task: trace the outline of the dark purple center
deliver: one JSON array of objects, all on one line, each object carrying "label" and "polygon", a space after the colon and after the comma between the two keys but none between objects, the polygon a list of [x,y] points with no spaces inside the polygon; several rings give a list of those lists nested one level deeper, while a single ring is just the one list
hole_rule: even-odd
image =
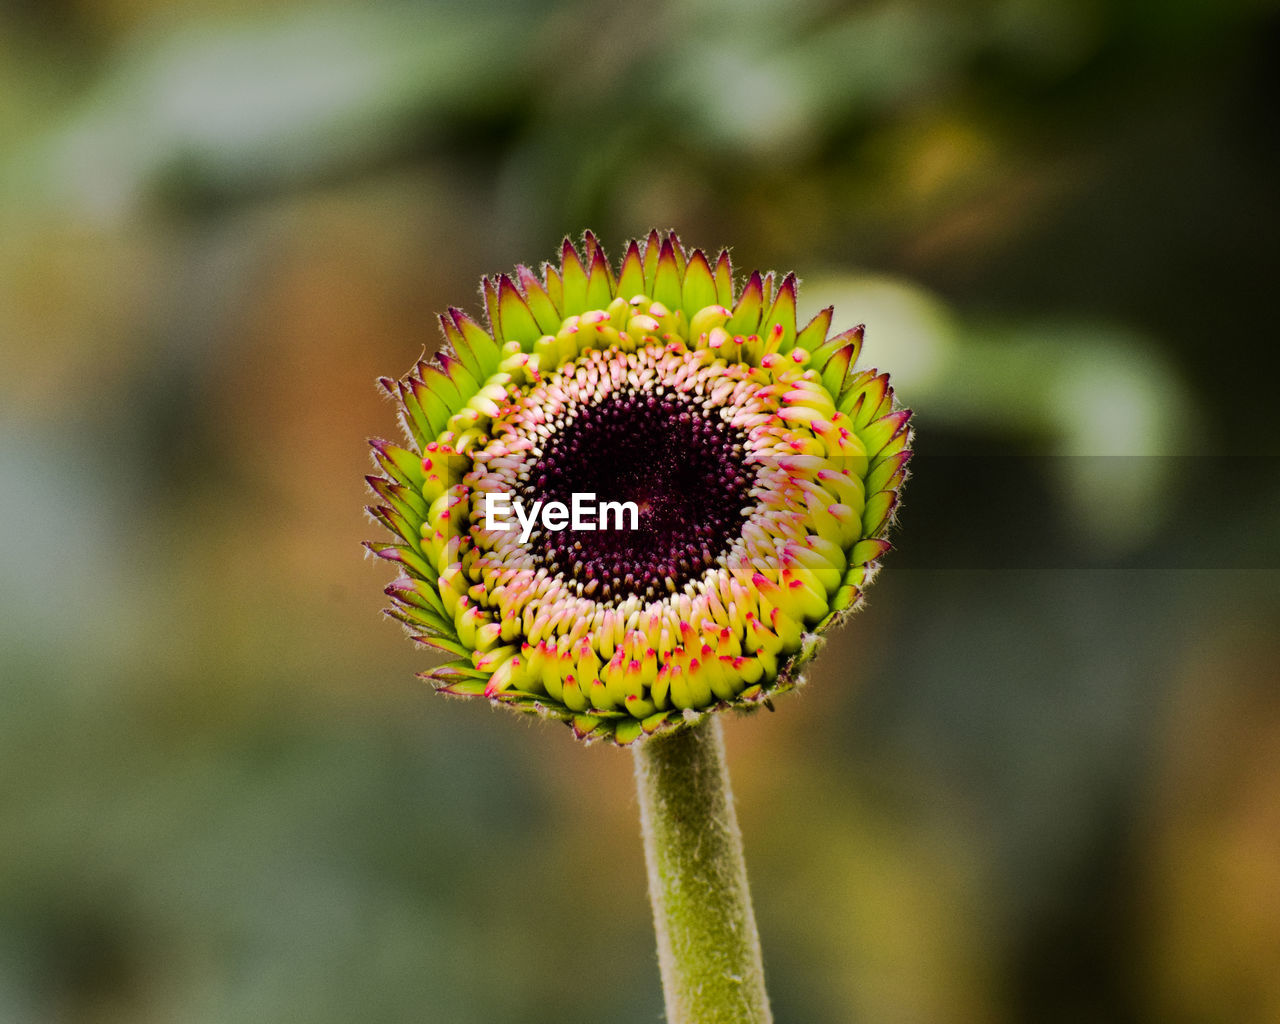
[{"label": "dark purple center", "polygon": [[615,517],[609,516],[609,529],[548,531],[539,527],[530,538],[535,557],[552,572],[582,584],[582,593],[606,604],[635,594],[646,600],[664,597],[705,572],[737,537],[750,500],[751,474],[744,462],[745,434],[722,421],[716,408],[658,387],[652,391],[628,389],[611,393],[594,406],[580,406],[560,426],[527,476],[521,497],[527,506],[537,499],[559,501],[571,508],[574,493],[594,493],[596,502],[634,502],[638,511],[638,529],[617,529]]}]

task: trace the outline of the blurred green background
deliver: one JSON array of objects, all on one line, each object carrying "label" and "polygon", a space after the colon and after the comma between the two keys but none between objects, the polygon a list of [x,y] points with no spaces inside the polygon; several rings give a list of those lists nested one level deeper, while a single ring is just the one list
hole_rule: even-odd
[{"label": "blurred green background", "polygon": [[772,997],[779,1021],[926,1024],[1121,1022],[1268,1024],[1280,1019],[1280,500],[1274,367],[1276,282],[1280,261],[1280,8],[1271,0],[905,0],[538,5],[114,0],[9,1],[0,11],[0,1013],[2,1022],[648,1022],[662,1014],[628,755],[478,707],[441,702],[413,677],[425,659],[379,611],[388,569],[361,559],[368,435],[394,436],[393,411],[373,386],[439,343],[432,314],[453,303],[479,313],[478,276],[552,257],[562,237],[592,227],[614,253],[630,235],[674,226],[692,246],[732,245],[737,268],[796,269],[809,311],[835,301],[838,325],[869,324],[863,364],[886,367],[917,414],[919,454],[893,552],[864,612],[834,639],[802,693],[726,728]]}]

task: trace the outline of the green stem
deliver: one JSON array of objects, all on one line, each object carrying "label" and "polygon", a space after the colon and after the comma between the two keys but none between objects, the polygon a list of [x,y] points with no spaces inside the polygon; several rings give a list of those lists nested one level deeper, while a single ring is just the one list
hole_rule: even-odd
[{"label": "green stem", "polygon": [[636,776],[649,881],[668,1024],[768,1024],[773,1020],[765,990],[760,945],[752,908],[718,716],[712,715],[709,721],[643,742],[636,749]]}]

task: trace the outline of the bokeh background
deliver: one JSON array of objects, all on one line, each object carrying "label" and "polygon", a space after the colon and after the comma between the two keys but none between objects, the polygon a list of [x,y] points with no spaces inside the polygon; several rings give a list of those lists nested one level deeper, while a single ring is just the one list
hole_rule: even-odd
[{"label": "bokeh background", "polygon": [[803,0],[784,7],[742,0],[641,4],[12,0],[0,8],[0,1020],[7,1022],[648,1022],[662,1015],[628,754],[576,745],[567,731],[432,697],[414,675],[425,659],[379,611],[389,569],[362,558],[368,435],[394,435],[393,411],[373,385],[439,344],[433,314],[454,303],[479,313],[479,275],[553,257],[561,238],[592,227],[611,250],[655,225],[705,248],[731,243],[738,268],[796,269],[808,310],[836,302],[838,325],[869,324],[863,363],[888,368],[917,416],[919,454],[893,552],[864,612],[834,639],[802,693],[726,728],[771,991],[779,1021],[950,1024],[1033,1022],[1267,1024],[1280,1019],[1280,510],[1274,349],[1280,242],[1280,10],[1272,0]]}]

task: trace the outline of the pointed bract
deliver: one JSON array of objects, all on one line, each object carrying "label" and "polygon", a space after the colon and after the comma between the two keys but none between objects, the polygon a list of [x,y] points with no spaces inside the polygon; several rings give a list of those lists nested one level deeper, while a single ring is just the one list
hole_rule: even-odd
[{"label": "pointed bract", "polygon": [[698,310],[719,304],[713,273],[702,250],[695,250],[687,264],[684,277],[681,304],[690,319]]},{"label": "pointed bract", "polygon": [[735,335],[755,335],[759,330],[764,301],[762,279],[759,271],[753,271],[734,308],[732,316],[725,329]]},{"label": "pointed bract", "polygon": [[633,239],[628,245],[623,260],[617,283],[617,294],[625,300],[630,301],[634,296],[644,294],[645,290],[645,276],[642,258],[640,254],[638,243]]},{"label": "pointed bract", "polygon": [[789,273],[779,288],[770,311],[764,318],[759,333],[764,337],[779,328],[778,341],[774,347],[776,351],[785,354],[794,347],[796,336],[796,278],[794,273]]},{"label": "pointed bract", "polygon": [[681,273],[670,235],[662,241],[652,288],[652,298],[673,311],[680,308],[682,300]]},{"label": "pointed bract", "polygon": [[563,307],[566,312],[573,310],[585,310],[590,308],[587,303],[587,291],[588,285],[587,276],[579,255],[567,237],[562,244],[561,276],[563,285]]},{"label": "pointed bract", "polygon": [[[415,438],[420,445],[441,433],[445,428],[451,411],[446,399],[419,378],[409,378],[401,383],[402,391],[402,404],[413,423],[419,429],[421,436]],[[440,370],[433,370],[441,380],[448,382]]]},{"label": "pointed bract", "polygon": [[848,344],[834,352],[822,367],[822,375],[823,385],[831,395],[839,395],[843,388],[856,352],[853,344]]},{"label": "pointed bract", "polygon": [[478,357],[448,314],[440,314],[438,318],[439,324],[449,350],[466,365],[473,378],[480,381],[487,379],[490,370],[482,365]]},{"label": "pointed bract", "polygon": [[484,378],[478,378],[469,371],[465,364],[455,353],[442,349],[437,354],[437,359],[440,367],[461,395],[472,394],[479,389]]},{"label": "pointed bract", "polygon": [[566,315],[566,310],[562,278],[558,270],[549,263],[544,263],[543,268],[545,289],[560,318],[564,319]]},{"label": "pointed bract", "polygon": [[662,248],[662,240],[656,230],[652,230],[644,243],[642,258],[645,283],[644,294],[653,297],[658,264]]},{"label": "pointed bract", "polygon": [[482,278],[481,288],[485,309],[485,313],[490,332],[500,346],[505,340],[500,330],[499,298],[497,282],[489,277]]},{"label": "pointed bract", "polygon": [[516,269],[519,286],[536,321],[541,334],[554,334],[560,327],[562,318],[542,284],[530,269],[520,264]]},{"label": "pointed bract", "polygon": [[835,308],[828,306],[813,317],[797,334],[796,347],[802,348],[811,353],[813,362],[818,362],[818,350],[824,346]]},{"label": "pointed bract", "polygon": [[518,341],[524,349],[530,347],[534,341],[544,333],[529,307],[510,278],[504,274],[499,278],[498,293],[498,312],[499,322],[496,334],[498,338],[504,341]]},{"label": "pointed bract", "polygon": [[665,240],[670,243],[673,255],[676,261],[678,273],[682,281],[687,264],[687,256],[683,246],[675,231],[669,231],[665,237]]},{"label": "pointed bract", "polygon": [[602,251],[593,247],[588,259],[586,306],[590,309],[601,309],[606,307],[613,298],[615,286],[612,273]]},{"label": "pointed bract", "polygon": [[734,302],[734,290],[730,255],[727,249],[722,249],[717,259],[714,272],[716,295],[716,304],[732,309]]},{"label": "pointed bract", "polygon": [[855,349],[850,363],[856,363],[861,348],[865,330],[864,326],[860,325],[831,337],[816,348],[809,346],[815,362],[824,362],[834,351],[851,344]]},{"label": "pointed bract", "polygon": [[485,379],[496,370],[500,356],[500,347],[494,337],[462,311],[454,307],[450,307],[449,314],[466,345],[471,349]]}]

